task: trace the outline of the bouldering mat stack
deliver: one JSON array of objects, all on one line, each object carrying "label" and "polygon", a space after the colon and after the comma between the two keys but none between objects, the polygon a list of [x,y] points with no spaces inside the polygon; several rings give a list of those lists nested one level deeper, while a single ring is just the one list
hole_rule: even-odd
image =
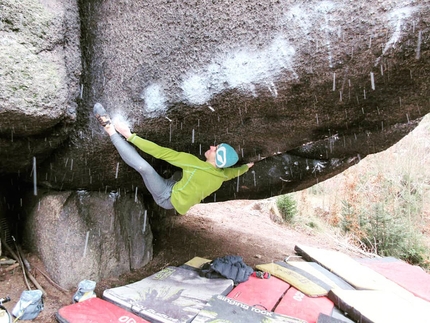
[{"label": "bouldering mat stack", "polygon": [[103,299],[94,298],[64,307],[57,312],[57,320],[61,323],[137,322],[190,323],[228,322],[241,323],[255,322],[316,323],[337,323],[344,322],[379,323],[430,322],[430,276],[421,269],[407,264],[395,258],[382,258],[374,260],[356,260],[340,252],[298,245],[294,248],[306,261],[288,261],[257,265],[255,269],[264,273],[264,275],[253,274],[244,282],[234,285],[232,280],[224,278],[207,278],[199,276],[201,266],[212,260],[196,257],[179,267],[168,267],[140,281],[127,285],[108,289],[103,292]]},{"label": "bouldering mat stack", "polygon": [[194,319],[191,323],[207,323],[211,322],[234,323],[303,323],[307,323],[306,321],[276,313],[252,306],[246,304],[221,295],[218,295],[211,298],[205,306]]},{"label": "bouldering mat stack", "polygon": [[416,297],[403,297],[391,292],[370,290],[357,290],[353,291],[341,290],[334,290],[329,293],[329,298],[351,317],[356,320],[365,323],[394,323],[417,322],[424,323],[429,322],[430,314],[430,304]]},{"label": "bouldering mat stack", "polygon": [[[263,309],[267,311],[272,311],[286,292],[291,286],[286,282],[273,276],[267,275],[263,278],[253,275],[248,278],[248,280],[237,285],[227,296],[229,298],[243,303],[247,305],[253,306],[259,309]],[[212,262],[209,259],[198,257],[194,257],[183,265],[180,267],[192,270],[199,270],[204,263]]]},{"label": "bouldering mat stack", "polygon": [[218,278],[216,279],[209,279],[202,277],[195,271],[177,267],[170,266],[140,281],[127,285],[105,290],[103,293],[103,298],[151,322],[190,322],[199,312],[210,298],[215,295],[226,295],[233,289],[233,281],[229,279]]},{"label": "bouldering mat stack", "polygon": [[409,293],[404,289],[368,267],[362,265],[354,259],[343,253],[334,251],[305,246],[297,245],[295,247],[296,252],[301,255],[305,259],[309,261],[314,261],[343,279],[356,289],[361,290],[382,290],[389,291],[405,295]]},{"label": "bouldering mat stack", "polygon": [[416,296],[430,302],[430,275],[428,274],[420,267],[411,265],[399,259],[392,257],[382,257],[384,258],[361,259],[356,260],[365,266],[370,268],[414,294]]},{"label": "bouldering mat stack", "polygon": [[[347,322],[350,320],[342,314],[337,312],[332,301],[325,296],[332,288],[340,288],[350,290],[354,289],[352,286],[339,277],[318,264],[314,262],[294,261],[282,262],[276,262],[276,264],[296,273],[302,277],[296,287],[291,287],[276,307],[275,312],[303,319],[310,323],[314,323],[322,320],[321,316],[326,314],[325,321],[330,317],[336,322],[335,315],[342,321]],[[305,294],[308,290],[302,286],[309,281],[327,291],[326,294],[316,295],[311,293]]]},{"label": "bouldering mat stack", "polygon": [[337,288],[349,290],[356,289],[353,287],[343,279],[320,265],[314,262],[292,261],[288,261],[288,265],[301,269],[304,272],[308,272],[309,277],[313,276],[324,282],[326,286],[328,285],[330,289]]},{"label": "bouldering mat stack", "polygon": [[296,246],[296,250],[304,259],[316,262],[342,278],[357,290],[350,290],[338,288],[333,288],[329,293],[328,298],[333,301],[335,305],[355,320],[365,323],[381,323],[388,322],[392,323],[409,322],[429,322],[430,303],[418,297],[415,297],[414,294],[382,275],[368,267],[361,264],[355,260],[348,256],[339,252],[314,248],[305,246]]},{"label": "bouldering mat stack", "polygon": [[149,322],[117,306],[99,298],[91,298],[84,301],[62,307],[56,314],[57,321],[61,323],[116,323],[120,322],[137,323],[149,323]]},{"label": "bouldering mat stack", "polygon": [[321,313],[331,315],[334,307],[333,302],[326,297],[331,288],[326,282],[305,270],[292,265],[286,262],[278,262],[269,264],[257,265],[257,269],[266,271],[292,285],[288,290],[274,310],[274,312],[305,320],[306,322],[315,323]]},{"label": "bouldering mat stack", "polygon": [[[248,311],[258,313],[274,313],[271,315],[286,315],[287,317],[305,321],[309,323],[316,323],[321,312],[329,316],[335,314],[333,302],[326,297],[330,289],[334,286],[341,286],[346,289],[354,289],[350,285],[337,276],[331,273],[316,263],[296,262],[281,262],[257,265],[256,269],[267,274],[262,276],[252,275],[248,280],[237,285],[227,296],[228,304],[245,304],[248,310],[240,313],[235,313],[234,319],[238,321],[241,315],[245,315],[244,322],[250,319]],[[195,257],[181,267],[193,270],[197,270],[205,263],[212,260]],[[349,320],[339,313],[338,317],[342,318],[344,323]],[[195,319],[201,320],[203,314]],[[292,287],[294,284],[297,288]],[[219,315],[215,317],[219,319]]]}]

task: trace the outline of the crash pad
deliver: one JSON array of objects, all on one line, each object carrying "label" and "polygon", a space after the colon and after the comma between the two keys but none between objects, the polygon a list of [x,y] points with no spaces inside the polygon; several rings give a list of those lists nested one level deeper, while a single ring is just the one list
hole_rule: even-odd
[{"label": "crash pad", "polygon": [[349,290],[353,290],[354,288],[342,278],[329,271],[325,268],[315,262],[295,261],[288,261],[288,264],[295,267],[307,272],[312,275],[324,282],[332,288],[339,288]]},{"label": "crash pad", "polygon": [[305,270],[297,266],[294,266],[289,263],[291,262],[280,261],[278,262],[274,262],[277,264],[288,269],[293,271],[310,280],[316,284],[323,288],[328,292],[332,287],[327,283],[326,282],[315,275],[310,273],[308,270]]},{"label": "crash pad", "polygon": [[296,245],[294,250],[306,260],[316,262],[330,271],[341,277],[355,288],[362,290],[373,290],[388,291],[405,296],[413,296],[410,292],[384,277],[384,276],[369,268],[361,264],[349,256],[340,252],[311,247],[300,245]]},{"label": "crash pad", "polygon": [[276,307],[274,312],[299,318],[304,320],[310,323],[316,323],[317,320],[320,313],[331,315],[334,306],[333,302],[326,297],[309,297],[300,291],[293,287],[291,287],[284,296]]},{"label": "crash pad", "polygon": [[113,304],[99,298],[95,297],[81,302],[65,306],[59,309],[56,315],[57,322],[64,323],[115,323],[119,322],[138,323],[150,322],[143,319]]},{"label": "crash pad", "polygon": [[189,322],[203,307],[208,300],[214,295],[220,294],[225,295],[229,293],[233,287],[233,281],[225,278],[210,279],[198,276],[198,272],[177,267],[170,266],[140,281],[130,284],[105,290],[103,293],[103,298],[113,303],[131,311],[137,315],[146,319],[152,322]]},{"label": "crash pad", "polygon": [[430,302],[430,275],[425,272],[421,267],[411,265],[399,259],[392,257],[381,257],[383,258],[361,259],[356,260],[365,266],[370,268],[409,291],[416,296]]},{"label": "crash pad", "polygon": [[391,323],[420,322],[424,323],[429,321],[430,309],[430,303],[425,301],[420,298],[413,296],[403,296],[387,291],[365,290],[349,290],[333,289],[328,296],[337,306],[356,322],[369,323]]},{"label": "crash pad", "polygon": [[204,264],[212,261],[212,260],[200,257],[194,257],[179,267],[191,270],[199,270],[203,265]]},{"label": "crash pad", "polygon": [[307,323],[306,321],[280,314],[279,314],[255,307],[246,304],[221,295],[216,295],[210,299],[206,305],[192,321],[192,323],[207,323],[211,322],[234,323],[292,323]]},{"label": "crash pad", "polygon": [[245,303],[245,304],[272,311],[275,306],[288,289],[290,285],[284,281],[273,276],[267,279],[259,278],[251,275],[248,280],[237,285],[227,296],[232,299]]},{"label": "crash pad", "polygon": [[316,323],[344,323],[344,321],[335,318],[331,316],[321,313],[320,313],[317,319]]},{"label": "crash pad", "polygon": [[355,322],[351,320],[348,316],[346,316],[347,314],[336,307],[334,307],[331,316],[334,318],[339,320],[343,322],[350,323],[355,323]]},{"label": "crash pad", "polygon": [[296,288],[301,291],[305,294],[311,297],[325,296],[328,294],[328,290],[312,280],[306,277],[295,268],[288,268],[275,263],[271,263],[267,264],[260,264],[256,266],[257,269],[270,274],[283,280]]}]

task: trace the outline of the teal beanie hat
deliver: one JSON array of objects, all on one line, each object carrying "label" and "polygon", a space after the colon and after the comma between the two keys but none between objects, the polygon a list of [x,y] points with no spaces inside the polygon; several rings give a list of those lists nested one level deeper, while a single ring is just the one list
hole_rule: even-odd
[{"label": "teal beanie hat", "polygon": [[232,166],[237,163],[238,159],[238,155],[234,149],[234,148],[229,145],[225,143],[223,143],[219,145],[216,151],[216,158],[215,162],[217,167],[220,168],[224,168]]}]

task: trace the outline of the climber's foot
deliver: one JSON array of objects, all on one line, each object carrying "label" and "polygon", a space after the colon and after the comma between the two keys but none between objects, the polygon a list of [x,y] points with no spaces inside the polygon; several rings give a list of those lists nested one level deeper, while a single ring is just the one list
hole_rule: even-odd
[{"label": "climber's foot", "polygon": [[103,127],[108,127],[112,124],[111,121],[111,120],[108,114],[102,105],[103,104],[97,103],[94,105],[93,112],[96,118]]}]

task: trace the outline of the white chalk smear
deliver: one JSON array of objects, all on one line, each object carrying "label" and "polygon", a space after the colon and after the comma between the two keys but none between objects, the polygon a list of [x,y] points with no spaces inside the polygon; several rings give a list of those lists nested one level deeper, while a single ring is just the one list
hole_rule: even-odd
[{"label": "white chalk smear", "polygon": [[270,84],[270,92],[276,97],[277,91],[273,84],[276,78],[281,72],[286,71],[291,72],[291,78],[298,78],[293,68],[293,59],[295,55],[295,50],[286,39],[279,35],[272,42],[267,48],[260,50],[239,49],[233,52],[228,53],[199,71],[187,75],[181,85],[183,92],[184,98],[188,103],[196,105],[201,105],[208,102],[214,95],[228,89],[236,89],[256,95],[255,87],[258,83],[265,85]]},{"label": "white chalk smear", "polygon": [[394,30],[392,35],[386,44],[380,57],[378,57],[375,63],[375,66],[378,65],[381,58],[390,48],[394,47],[399,40],[401,36],[401,29],[405,19],[409,18],[414,12],[416,8],[408,7],[399,8],[394,10],[388,14],[388,23],[392,26]]},{"label": "white chalk smear", "polygon": [[148,113],[163,111],[167,109],[166,100],[163,89],[159,84],[153,83],[144,89],[143,93],[141,94],[141,98],[144,99],[146,112],[150,112]]},{"label": "white chalk smear", "polygon": [[113,112],[111,116],[112,122],[114,125],[119,122],[124,123],[131,129],[132,129],[132,123],[130,119],[129,121],[129,118],[125,116],[123,111],[118,110],[118,111]]},{"label": "white chalk smear", "polygon": [[316,41],[317,47],[318,49],[318,43],[319,39],[313,39],[314,35],[312,36],[311,32],[316,28],[324,32],[324,39],[320,41],[327,50],[329,66],[333,67],[332,48],[330,37],[336,30],[339,38],[340,36],[340,31],[339,26],[334,27],[330,25],[333,23],[331,13],[337,6],[331,1],[322,1],[313,5],[312,6],[304,4],[296,5],[292,6],[287,12],[284,17],[284,21],[286,28],[299,30],[307,39]]},{"label": "white chalk smear", "polygon": [[222,89],[216,88],[217,89],[211,89],[210,86],[211,81],[209,77],[202,75],[192,74],[188,78],[184,80],[181,86],[182,90],[184,91],[188,101],[195,104],[203,104],[208,101],[211,97],[211,92],[214,90],[218,92]]},{"label": "white chalk smear", "polygon": [[[267,88],[275,98],[278,94],[276,83],[282,72],[283,81],[298,78],[294,68],[294,61],[296,54],[295,48],[281,32],[273,38],[272,42],[266,47],[258,49],[243,45],[236,50],[225,53],[214,53],[212,62],[208,65],[191,70],[177,78],[183,80],[179,85],[181,90],[180,94],[166,95],[164,87],[155,82],[144,89],[141,96],[145,103],[145,111],[150,115],[158,115],[166,111],[169,101],[182,101],[191,105],[200,105],[207,104],[217,94],[233,89],[249,93],[254,96],[258,96],[256,88]],[[329,66],[333,67],[332,46],[331,36],[337,29],[340,38],[339,25],[334,25],[336,18],[334,11],[338,9],[338,2],[325,0],[316,3],[312,6],[304,4],[292,6],[284,15],[283,27],[297,29],[305,37],[312,41],[312,32],[316,27],[325,34],[320,42],[327,51]],[[376,61],[375,66],[379,64],[380,59],[401,39],[403,26],[417,9],[411,7],[401,7],[390,12],[384,17],[392,33],[384,48],[381,55]],[[416,57],[420,58],[421,34],[419,34]],[[318,38],[316,42],[318,49]]]}]

